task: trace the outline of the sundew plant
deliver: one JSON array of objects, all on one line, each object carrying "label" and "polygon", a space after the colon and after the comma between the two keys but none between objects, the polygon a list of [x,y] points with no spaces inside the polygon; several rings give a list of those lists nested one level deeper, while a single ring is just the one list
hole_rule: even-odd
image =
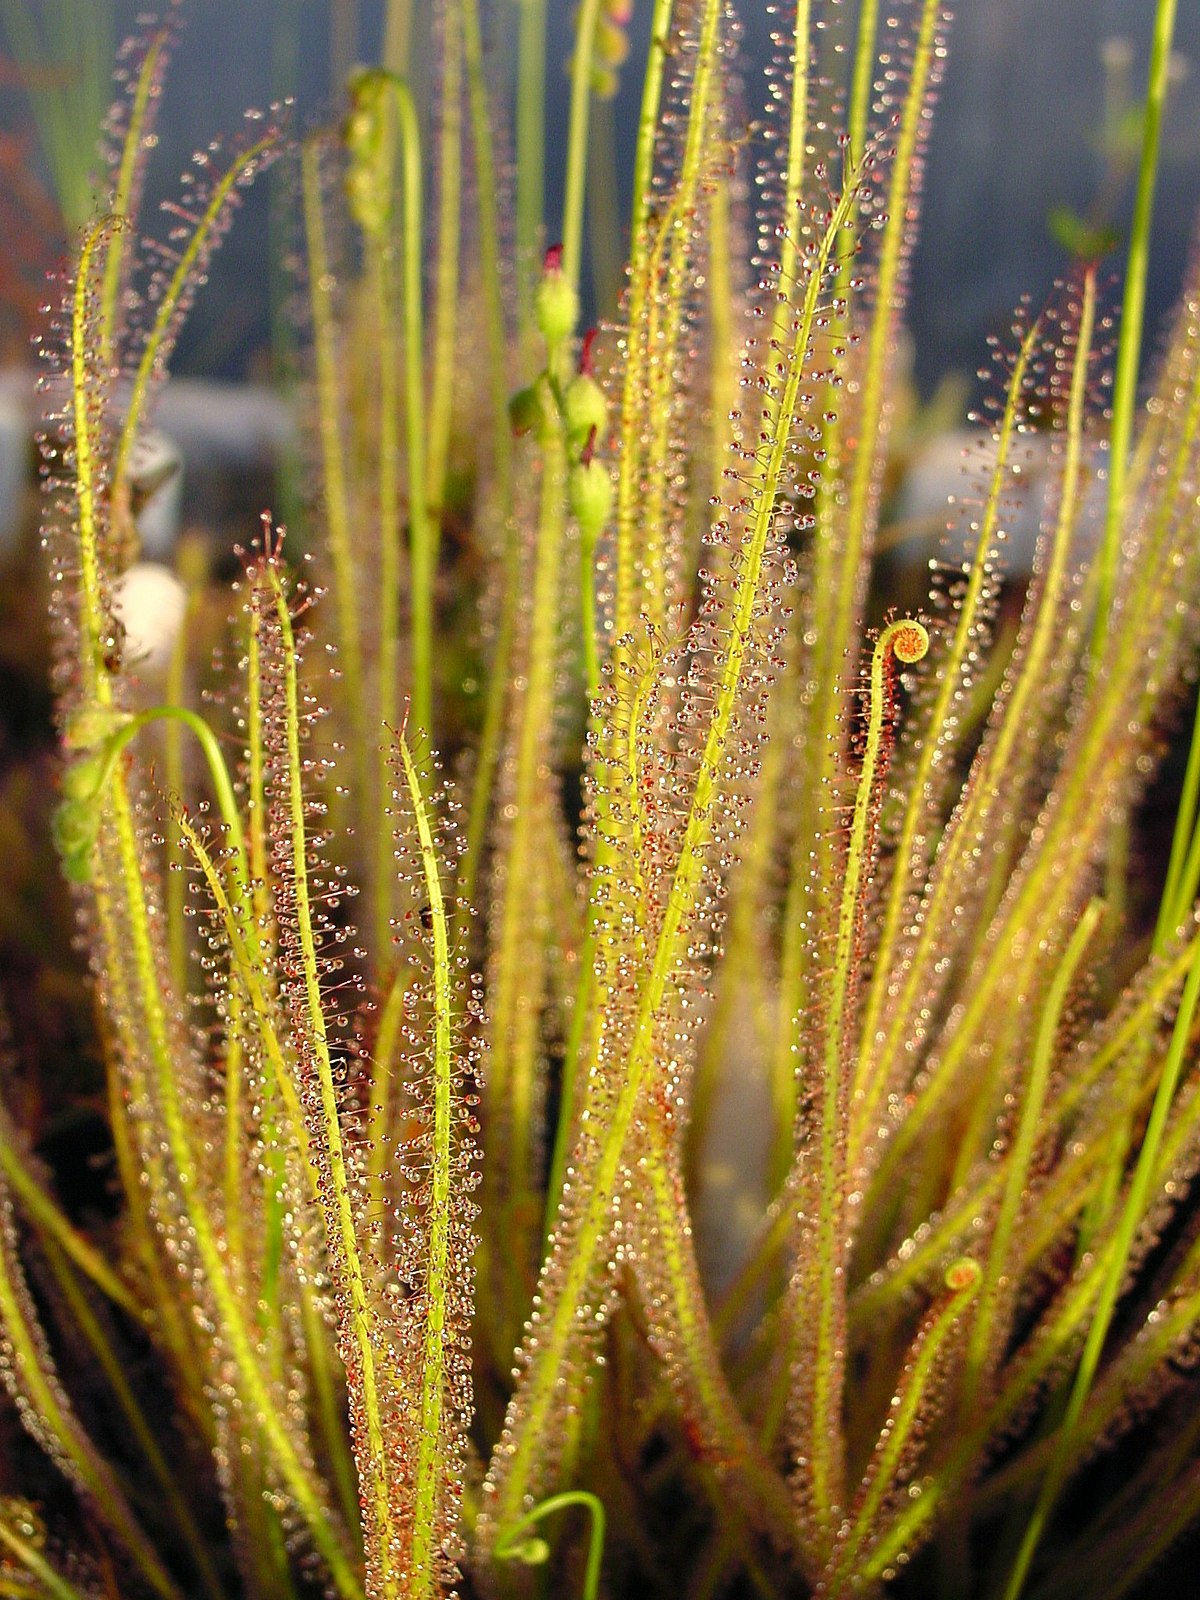
[{"label": "sundew plant", "polygon": [[[901,603],[879,524],[897,469],[898,338],[937,88],[954,31],[938,0],[778,5],[764,124],[747,139],[736,13],[724,0],[650,0],[647,58],[631,63],[631,0],[583,0],[576,10],[567,126],[543,128],[546,4],[443,0],[389,16],[387,66],[356,69],[338,122],[306,132],[297,112],[266,114],[201,156],[149,235],[139,200],[180,17],[174,9],[126,49],[106,139],[107,197],[81,235],[49,333],[44,464],[62,761],[54,832],[92,968],[120,1205],[111,1223],[77,1227],[11,1116],[0,1119],[0,1375],[35,1443],[0,1506],[0,1594],[19,1596],[277,1597],[906,1595],[1001,1600],[1133,1596],[1200,1512],[1200,1222],[1188,1191],[1199,1158],[1200,740],[1192,743],[1171,843],[1149,903],[1137,873],[1138,803],[1187,715],[1200,601],[1200,272],[1148,358],[1142,317],[1155,172],[1175,5],[1157,0],[1132,228],[1123,262],[1080,260],[1043,307],[1020,307],[995,357],[948,539],[915,604]],[[141,446],[180,326],[243,191],[269,163],[294,187],[310,474],[302,525],[248,527],[233,589],[199,572],[164,688],[127,647],[115,602],[152,491]],[[588,328],[581,311],[612,171],[600,130],[621,77],[640,82],[626,268],[612,317]],[[1052,464],[1032,577],[1006,572],[1006,534],[1035,448]],[[546,139],[566,149],[561,239],[543,232]],[[517,94],[494,77],[493,31],[516,23]],[[218,656],[198,616],[224,616]]]}]

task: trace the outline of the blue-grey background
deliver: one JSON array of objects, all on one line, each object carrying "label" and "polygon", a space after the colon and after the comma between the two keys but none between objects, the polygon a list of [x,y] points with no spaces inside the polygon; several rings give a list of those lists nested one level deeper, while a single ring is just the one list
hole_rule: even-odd
[{"label": "blue-grey background", "polygon": [[[1067,260],[1046,227],[1049,210],[1061,202],[1085,212],[1098,188],[1103,164],[1096,147],[1102,105],[1104,41],[1122,37],[1132,44],[1131,80],[1136,90],[1144,83],[1153,0],[958,0],[927,175],[922,233],[914,261],[910,313],[921,385],[926,390],[949,368],[972,372],[981,362],[986,332],[1003,328],[1023,292],[1040,301]],[[263,105],[284,92],[296,94],[302,124],[332,113],[331,19],[342,18],[342,51],[375,60],[379,46],[382,0],[187,0],[185,31],[168,84],[153,189],[164,195],[194,148],[236,125],[245,105]],[[251,195],[211,274],[183,340],[176,368],[230,377],[262,370],[269,339],[268,186]],[[1150,291],[1152,330],[1176,295],[1200,197],[1200,2],[1181,0],[1176,31],[1183,75],[1172,94],[1157,209]],[[551,127],[564,126],[573,0],[549,0],[548,101]],[[764,0],[743,0],[745,115],[761,111],[758,65],[767,57],[770,19]],[[520,0],[491,0],[488,44],[496,80],[509,83]],[[619,158],[627,171],[638,86],[630,70],[615,107]],[[547,175],[547,228],[555,235],[563,140],[551,139]],[[145,0],[118,0],[118,31],[129,27]],[[20,115],[19,96],[10,88],[0,93],[0,119]],[[293,209],[282,173],[274,181],[276,216]],[[646,27],[650,0],[637,0],[633,34]],[[1126,218],[1132,189],[1128,183],[1119,197],[1116,221]],[[1114,278],[1120,268],[1120,253],[1110,258]]]}]

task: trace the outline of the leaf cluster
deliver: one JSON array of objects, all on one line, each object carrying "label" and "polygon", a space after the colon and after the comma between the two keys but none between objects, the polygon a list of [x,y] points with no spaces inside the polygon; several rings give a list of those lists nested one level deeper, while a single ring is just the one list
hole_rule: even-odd
[{"label": "leaf cluster", "polygon": [[[201,163],[162,240],[140,239],[139,190],[177,16],[148,34],[117,118],[106,212],[83,235],[51,346],[45,528],[53,568],[64,767],[55,835],[76,896],[101,1020],[122,1219],[103,1245],[70,1223],[13,1125],[0,1120],[0,1374],[22,1419],[85,1510],[79,1529],[42,1519],[28,1492],[0,1504],[5,1593],[404,1596],[533,1590],[665,1594],[1129,1595],[1200,1512],[1194,1369],[1200,1258],[1190,1187],[1199,1157],[1200,745],[1194,742],[1162,883],[1138,896],[1138,808],[1195,673],[1200,445],[1200,271],[1193,265],[1143,402],[1136,399],[1146,234],[1173,6],[1159,0],[1130,273],[1115,346],[1096,266],[1082,266],[1000,346],[984,444],[918,616],[896,612],[880,550],[902,301],[948,24],[935,0],[780,7],[756,212],[734,106],[736,28],[723,0],[655,0],[638,120],[629,265],[614,323],[580,330],[585,195],[611,179],[591,131],[626,62],[628,7],[584,0],[575,20],[562,247],[535,251],[545,16],[521,6],[516,255],[509,257],[484,26],[476,0],[434,6],[437,115],[424,118],[401,59],[352,75],[346,121],[291,144],[274,115]],[[218,695],[194,696],[186,623],[165,699],[123,658],[113,592],[138,548],[137,445],[181,320],[244,185],[283,153],[296,158],[311,351],[309,563],[266,520],[226,601],[231,662]],[[1005,570],[1005,536],[1037,446],[1051,483],[1032,579]],[[126,1376],[137,1349],[161,1377],[170,1416],[156,1415]],[[587,1560],[550,1518],[589,1512]],[[111,1451],[91,1416],[118,1419],[131,1444]]]}]

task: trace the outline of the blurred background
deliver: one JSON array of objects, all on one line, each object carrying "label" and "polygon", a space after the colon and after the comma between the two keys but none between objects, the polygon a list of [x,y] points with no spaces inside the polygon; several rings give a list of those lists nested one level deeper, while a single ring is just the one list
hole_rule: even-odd
[{"label": "blurred background", "polygon": [[[1143,0],[957,0],[913,274],[910,316],[919,385],[926,395],[948,371],[975,372],[986,332],[1006,328],[1015,302],[1026,292],[1039,303],[1070,258],[1064,242],[1070,218],[1121,233],[1131,199],[1138,99],[1144,82],[1152,8]],[[74,226],[89,214],[95,130],[109,103],[111,60],[117,44],[146,10],[144,0],[0,0],[0,358],[21,360],[41,291],[40,272],[63,248],[62,212]],[[337,112],[337,86],[354,60],[378,61],[382,52],[384,0],[188,0],[151,185],[152,197],[169,194],[194,150],[238,126],[243,109],[294,95],[302,127]],[[272,367],[272,321],[285,313],[287,288],[271,238],[291,210],[292,175],[282,167],[251,194],[189,321],[175,366],[178,372],[228,378],[263,377]],[[1151,275],[1149,327],[1154,327],[1176,294],[1200,192],[1200,5],[1179,6],[1175,81],[1166,129]],[[548,0],[547,95],[550,126],[563,125],[574,2]],[[761,115],[759,66],[769,53],[770,7],[757,0],[742,6],[746,122]],[[488,41],[496,84],[512,84],[519,0],[493,0]],[[628,68],[611,111],[619,175],[627,177],[639,84]],[[551,141],[546,178],[548,235],[554,235],[562,141]],[[636,62],[649,20],[650,0],[636,0],[632,60]],[[621,243],[598,237],[600,261],[621,259]],[[417,81],[423,26],[413,27]]]}]

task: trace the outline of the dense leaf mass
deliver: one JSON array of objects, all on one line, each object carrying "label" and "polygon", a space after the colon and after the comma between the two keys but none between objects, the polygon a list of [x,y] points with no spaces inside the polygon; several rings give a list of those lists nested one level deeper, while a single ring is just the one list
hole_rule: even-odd
[{"label": "dense leaf mass", "polygon": [[[724,0],[648,0],[648,43],[628,0],[583,0],[575,11],[562,242],[541,253],[545,3],[520,6],[513,193],[507,191],[497,5],[389,6],[388,67],[355,69],[343,122],[294,139],[275,112],[198,157],[158,236],[142,237],[140,194],[180,8],[125,51],[107,142],[108,197],[81,238],[47,345],[44,533],[51,564],[62,771],[54,834],[74,894],[98,1009],[121,1216],[101,1238],[73,1222],[6,1112],[0,1116],[0,1379],[47,1467],[26,1486],[0,1469],[0,1583],[5,1593],[393,1597],[535,1592],[621,1595],[1130,1596],[1198,1515],[1200,1243],[1189,1191],[1199,1155],[1200,743],[1193,748],[1163,869],[1145,877],[1138,809],[1197,671],[1200,269],[1194,266],[1140,402],[1137,393],[1144,258],[1174,5],[1158,0],[1134,234],[1119,324],[1095,261],[1080,260],[1044,308],[1015,314],[937,554],[905,578],[888,509],[917,435],[900,354],[905,283],[949,27],[937,0],[791,0],[775,8],[765,139],[743,137],[736,14]],[[296,189],[308,370],[302,528],[251,530],[233,587],[179,557],[192,589],[165,681],[125,651],[118,599],[154,489],[141,446],[181,323],[245,186],[269,165]],[[638,66],[641,78],[627,269],[599,330],[579,327],[585,265],[603,266],[612,185],[603,107]],[[1044,493],[1031,574],[1005,557],[1035,461]],[[431,106],[407,80],[436,61]]]}]

